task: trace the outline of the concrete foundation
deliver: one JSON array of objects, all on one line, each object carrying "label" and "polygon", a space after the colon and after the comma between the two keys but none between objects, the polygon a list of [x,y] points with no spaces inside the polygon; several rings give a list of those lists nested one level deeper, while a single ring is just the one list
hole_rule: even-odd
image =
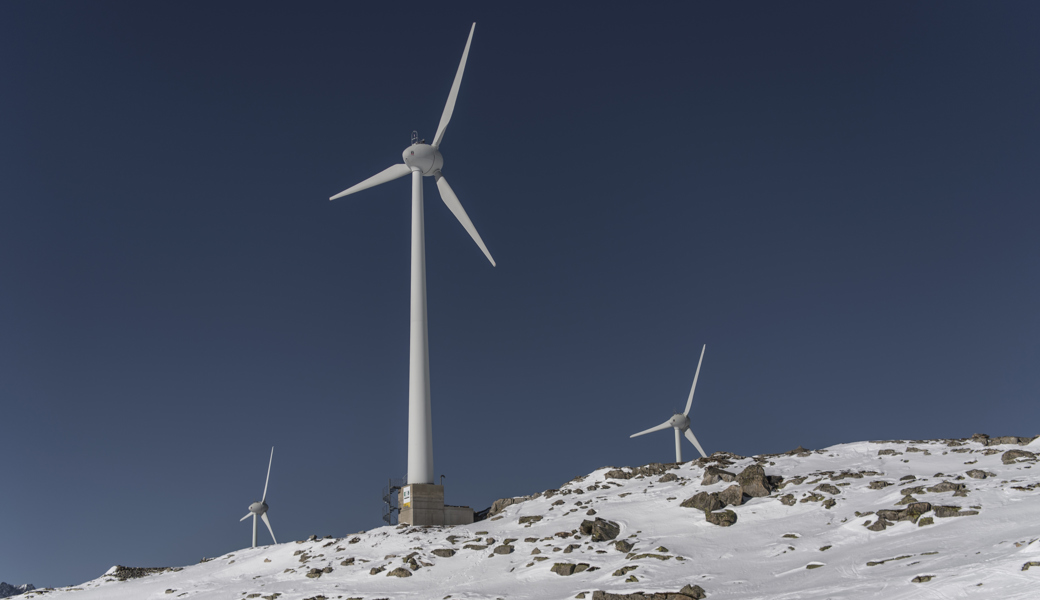
[{"label": "concrete foundation", "polygon": [[443,486],[431,484],[410,484],[402,487],[399,493],[398,504],[400,508],[398,519],[398,523],[413,525],[460,525],[473,523],[474,513],[470,507],[454,506],[445,506]]}]

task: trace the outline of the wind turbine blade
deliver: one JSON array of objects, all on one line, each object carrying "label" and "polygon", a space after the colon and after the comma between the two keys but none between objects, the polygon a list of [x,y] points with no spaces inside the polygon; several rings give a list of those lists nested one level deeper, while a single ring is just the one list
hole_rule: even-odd
[{"label": "wind turbine blade", "polygon": [[701,455],[701,456],[706,458],[708,456],[706,454],[700,445],[697,439],[690,429],[688,429],[684,432],[687,439],[694,445]]},{"label": "wind turbine blade", "polygon": [[269,520],[266,511],[261,516],[261,518],[267,527],[270,533],[275,544],[278,544],[274,534]]},{"label": "wind turbine blade", "polygon": [[409,174],[411,170],[406,164],[396,164],[373,176],[331,197],[330,200],[334,200],[399,178]]},{"label": "wind turbine blade", "polygon": [[692,406],[692,401],[698,378],[701,365],[706,348],[706,343],[702,348],[702,350],[695,375],[686,407],[684,413],[682,414],[687,417]]},{"label": "wind turbine blade", "polygon": [[245,520],[254,514],[252,512],[248,512],[241,520],[240,518],[240,522]]},{"label": "wind turbine blade", "polygon": [[681,464],[682,460],[681,439],[681,435],[678,429],[674,429],[674,433],[676,456],[676,462]]},{"label": "wind turbine blade", "polygon": [[671,427],[670,420],[656,426],[630,436],[632,438]]},{"label": "wind turbine blade", "polygon": [[494,267],[496,264],[461,204],[459,200],[439,170],[435,174],[436,183],[442,200],[455,216],[483,252]]},{"label": "wind turbine blade", "polygon": [[435,136],[432,145],[433,148],[439,148],[447,126],[452,116],[457,97],[464,71],[475,27],[475,21],[471,28],[457,72],[453,83]]},{"label": "wind turbine blade", "polygon": [[265,481],[265,486],[261,502],[264,502],[266,499],[266,494],[268,487],[270,473],[273,460],[273,453],[274,447],[272,447],[271,453],[269,461],[269,468],[267,473],[267,477]]}]

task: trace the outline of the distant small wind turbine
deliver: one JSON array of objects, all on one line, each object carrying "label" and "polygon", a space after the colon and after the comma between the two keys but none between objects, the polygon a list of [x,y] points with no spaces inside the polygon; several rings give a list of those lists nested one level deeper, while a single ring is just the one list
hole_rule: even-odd
[{"label": "distant small wind turbine", "polygon": [[252,546],[254,549],[257,545],[257,517],[261,518],[267,527],[275,544],[277,544],[270,522],[267,515],[268,506],[266,502],[265,503],[271,467],[273,460],[273,452],[274,448],[272,447],[268,470],[263,495],[260,501],[252,503],[248,508],[249,512],[239,522],[243,521],[251,516],[253,517],[252,530]]},{"label": "distant small wind turbine", "polygon": [[331,197],[334,200],[406,176],[411,178],[412,203],[411,220],[411,259],[408,448],[407,484],[435,484],[433,459],[427,314],[427,307],[424,232],[423,177],[433,177],[443,201],[494,267],[495,262],[456,195],[442,174],[443,158],[439,149],[455,106],[475,28],[473,23],[432,144],[427,144],[413,131],[412,144],[402,153],[403,161]]},{"label": "distant small wind turbine", "polygon": [[690,423],[688,416],[691,409],[694,394],[706,346],[704,344],[687,403],[683,413],[676,413],[667,421],[659,425],[630,436],[632,438],[656,431],[666,429],[670,427],[674,429],[675,440],[676,462],[682,462],[681,439],[681,433],[695,446],[703,458],[707,456],[689,427]]}]

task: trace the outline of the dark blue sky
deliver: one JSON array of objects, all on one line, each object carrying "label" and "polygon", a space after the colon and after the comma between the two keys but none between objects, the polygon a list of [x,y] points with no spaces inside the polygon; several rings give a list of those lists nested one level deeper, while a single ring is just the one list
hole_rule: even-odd
[{"label": "dark blue sky", "polygon": [[0,2],[0,515],[0,580],[41,586],[82,583],[115,564],[157,566],[189,563],[248,545],[250,525],[237,521],[261,492],[269,448],[276,445],[269,498],[273,528],[282,541],[379,527],[381,486],[406,466],[410,185],[404,179],[334,202],[326,198],[399,161],[413,129],[432,140],[471,22],[478,24],[454,116],[443,143],[446,175],[499,265],[492,268],[426,181],[426,223],[435,470],[445,475],[447,502],[485,508],[496,498],[544,490],[604,465],[634,465],[674,458],[670,432],[627,439],[684,406],[701,344],[709,345],[691,418],[704,449],[751,454],[861,440],[1040,434],[1040,35],[1040,9],[1033,3],[668,3],[571,6],[566,3],[461,4]]}]

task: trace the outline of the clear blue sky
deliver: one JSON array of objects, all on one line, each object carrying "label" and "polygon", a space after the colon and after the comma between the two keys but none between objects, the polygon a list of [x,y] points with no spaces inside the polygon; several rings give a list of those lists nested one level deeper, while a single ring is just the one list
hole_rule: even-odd
[{"label": "clear blue sky", "polygon": [[435,470],[446,475],[447,502],[485,508],[496,498],[544,490],[599,467],[672,460],[669,432],[629,440],[628,435],[661,422],[685,402],[701,344],[708,346],[691,420],[704,449],[754,454],[859,440],[1040,434],[1040,8],[1031,2],[701,3],[602,4],[504,3],[161,3],[3,2],[0,16],[0,580],[41,585],[76,584],[113,566],[181,565],[248,545],[250,525],[237,521],[261,492],[269,448],[276,445],[268,502],[280,541],[379,527],[381,486],[406,467],[410,184],[404,179],[331,203],[326,198],[399,161],[413,128],[431,140],[472,21],[478,22],[454,117],[444,141],[445,173],[499,265],[492,268],[426,181],[426,219]]}]

